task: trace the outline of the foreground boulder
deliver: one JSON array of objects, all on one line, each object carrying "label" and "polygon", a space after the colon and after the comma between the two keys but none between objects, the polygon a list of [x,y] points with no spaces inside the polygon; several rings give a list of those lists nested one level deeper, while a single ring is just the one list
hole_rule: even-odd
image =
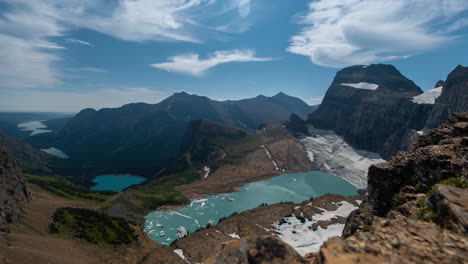
[{"label": "foreground boulder", "polygon": [[0,232],[9,232],[11,224],[16,223],[23,207],[31,198],[24,178],[21,173],[21,171],[12,157],[5,149],[0,148]]},{"label": "foreground boulder", "polygon": [[337,238],[329,239],[315,256],[314,263],[468,263],[468,240],[466,235],[468,219],[468,173],[466,169],[468,154],[468,112],[454,115],[447,124],[426,133],[413,145],[412,151],[400,154],[388,162],[372,166],[369,170],[369,193],[368,200],[362,203],[359,209],[348,217],[343,235],[345,239]]},{"label": "foreground boulder", "polygon": [[298,264],[307,263],[296,251],[287,244],[276,237],[272,236],[264,236],[262,237],[257,237],[234,240],[228,242],[217,247],[212,257],[206,262],[209,264],[229,264],[233,263],[244,264],[254,263],[261,264]]}]

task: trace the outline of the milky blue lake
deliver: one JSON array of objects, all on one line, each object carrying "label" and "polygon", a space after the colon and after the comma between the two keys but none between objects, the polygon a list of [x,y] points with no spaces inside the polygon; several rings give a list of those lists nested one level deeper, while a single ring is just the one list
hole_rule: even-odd
[{"label": "milky blue lake", "polygon": [[146,178],[138,176],[130,175],[101,175],[95,177],[92,181],[97,184],[91,188],[91,190],[98,191],[121,191],[126,188],[133,185],[138,184],[146,180]]},{"label": "milky blue lake", "polygon": [[154,211],[146,216],[145,231],[152,239],[167,245],[180,237],[185,231],[192,232],[201,227],[205,227],[209,223],[216,224],[220,218],[229,216],[235,212],[242,212],[256,207],[263,203],[271,204],[282,202],[293,202],[298,203],[311,198],[322,196],[328,193],[348,196],[357,195],[356,188],[346,181],[336,176],[316,171],[302,173],[286,174],[266,180],[249,184],[239,188],[239,192],[208,196],[202,199],[192,200],[190,204],[186,206],[182,209],[169,211]]}]

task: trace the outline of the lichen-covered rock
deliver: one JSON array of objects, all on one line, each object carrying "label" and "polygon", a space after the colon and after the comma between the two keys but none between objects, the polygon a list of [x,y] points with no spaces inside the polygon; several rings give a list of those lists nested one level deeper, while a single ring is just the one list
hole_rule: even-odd
[{"label": "lichen-covered rock", "polygon": [[373,213],[379,216],[384,216],[393,208],[399,205],[396,195],[403,190],[408,193],[424,193],[429,191],[430,187],[442,180],[452,177],[459,176],[468,177],[468,171],[464,169],[468,152],[468,113],[454,115],[448,123],[423,135],[419,139],[414,145],[412,151],[401,153],[388,162],[374,165],[369,168],[368,180],[369,200],[373,207]]},{"label": "lichen-covered rock", "polygon": [[248,264],[252,263],[261,264],[301,264],[308,263],[295,250],[275,236],[264,236],[260,237],[256,237],[234,240],[232,240],[224,244],[219,245],[207,262],[209,264],[230,264],[234,263],[239,264]]},{"label": "lichen-covered rock", "polygon": [[23,207],[31,198],[24,179],[21,173],[21,171],[12,157],[6,150],[0,148],[0,232],[10,232],[10,225],[16,222]]},{"label": "lichen-covered rock", "polygon": [[464,188],[458,188],[453,186],[445,185],[436,185],[435,192],[430,198],[430,207],[437,213],[440,220],[440,224],[447,228],[452,230],[458,233],[468,233],[468,189]]},{"label": "lichen-covered rock", "polygon": [[376,220],[370,232],[360,232],[344,240],[338,238],[334,238],[327,241],[321,250],[318,263],[337,264],[366,263],[419,263],[423,264],[438,263],[445,263],[449,264],[460,263],[467,263],[468,257],[466,253],[468,249],[468,243],[466,237],[462,235],[454,233],[448,230],[440,229],[435,223],[429,223],[407,219],[405,221],[389,220],[381,218]]},{"label": "lichen-covered rock", "polygon": [[342,238],[334,238],[327,241],[317,255],[311,256],[313,263],[338,263],[342,264],[359,263],[468,263],[468,240],[466,235],[468,219],[468,198],[466,160],[468,156],[468,113],[454,115],[447,124],[426,133],[413,145],[412,151],[400,154],[388,162],[372,166],[369,171],[369,192],[368,201],[362,203],[359,210],[355,211],[348,217]]}]

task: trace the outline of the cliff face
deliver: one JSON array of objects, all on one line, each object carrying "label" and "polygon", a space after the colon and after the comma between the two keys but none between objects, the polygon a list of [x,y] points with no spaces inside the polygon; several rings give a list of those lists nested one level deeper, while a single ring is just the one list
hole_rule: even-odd
[{"label": "cliff face", "polygon": [[400,151],[407,151],[414,140],[418,138],[422,131],[436,127],[445,122],[453,112],[463,112],[468,111],[468,68],[459,66],[449,74],[446,81],[439,81],[434,89],[424,93],[411,81],[405,77],[393,66],[380,64],[367,66],[354,66],[346,68],[338,72],[321,105],[316,111],[309,115],[308,123],[319,129],[333,130],[337,134],[341,136],[351,145],[356,148],[379,153],[382,157],[387,159],[395,155]]},{"label": "cliff face", "polygon": [[448,76],[446,81],[439,84],[443,87],[441,95],[435,102],[435,104],[428,121],[426,125],[427,128],[433,128],[445,122],[449,118],[451,113],[456,112],[463,112],[468,111],[468,67],[464,67],[459,64]]},{"label": "cliff face", "polygon": [[359,210],[355,211],[348,217],[343,235],[346,239],[335,238],[327,241],[316,258],[316,263],[462,263],[467,263],[468,242],[466,238],[468,229],[468,113],[454,115],[447,124],[427,132],[414,143],[411,151],[401,153],[388,162],[375,165],[369,169],[369,192],[368,201],[362,203]]},{"label": "cliff face", "polygon": [[10,154],[4,149],[0,149],[0,232],[9,232],[10,230],[9,226],[17,221],[22,208],[31,198],[27,188],[25,180],[22,175],[20,170]]},{"label": "cliff face", "polygon": [[327,92],[323,101],[319,108],[309,116],[308,122],[318,129],[332,130],[356,148],[381,153],[385,152],[384,144],[399,129],[407,126],[409,120],[418,120],[414,115],[412,98],[422,93],[421,89],[410,80],[405,77],[392,65],[379,64],[367,66],[352,66],[339,71]]}]

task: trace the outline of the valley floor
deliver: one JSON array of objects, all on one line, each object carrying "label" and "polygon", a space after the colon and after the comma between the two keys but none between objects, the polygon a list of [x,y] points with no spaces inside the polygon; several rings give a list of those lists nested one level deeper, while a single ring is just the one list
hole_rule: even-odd
[{"label": "valley floor", "polygon": [[164,261],[159,263],[177,263],[181,260],[173,251],[166,247],[158,244],[152,241],[143,233],[137,229],[136,230],[139,235],[139,239],[138,243],[127,246],[110,247],[103,247],[85,242],[82,240],[52,235],[48,235],[48,227],[52,220],[52,216],[56,209],[62,207],[70,207],[91,208],[96,205],[91,202],[69,200],[63,198],[57,197],[34,186],[30,186],[30,191],[33,198],[29,204],[25,207],[21,215],[19,223],[13,228],[11,233],[0,233],[0,264],[12,264],[33,263],[37,264],[48,263],[63,263],[78,264],[87,263],[91,264],[122,263],[137,263],[145,257],[148,259],[154,259],[154,254],[158,255],[157,259]]}]

